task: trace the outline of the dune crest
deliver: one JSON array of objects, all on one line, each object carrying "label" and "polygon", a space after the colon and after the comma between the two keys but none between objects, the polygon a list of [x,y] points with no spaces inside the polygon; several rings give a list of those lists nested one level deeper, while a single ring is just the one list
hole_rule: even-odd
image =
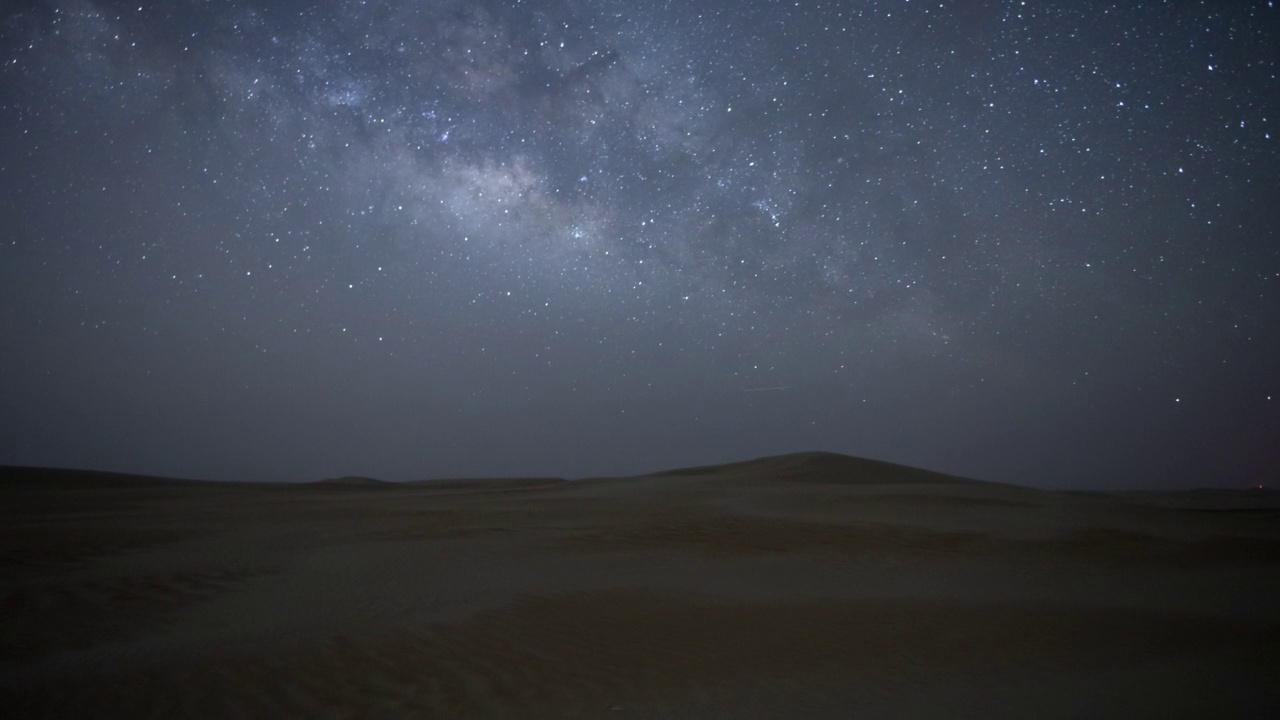
[{"label": "dune crest", "polygon": [[684,477],[711,476],[725,478],[740,476],[766,477],[782,480],[815,483],[880,485],[887,484],[958,484],[983,482],[891,463],[828,452],[815,451],[762,457],[746,461],[674,469],[656,472],[640,477]]},{"label": "dune crest", "polygon": [[269,716],[583,717],[1134,717],[1280,717],[1274,679],[1280,675],[1280,532],[1268,493],[1240,494],[1208,504],[1181,496],[1062,493],[968,480],[887,463],[827,453],[801,453],[631,477],[568,481],[554,478],[389,483],[359,476],[291,485],[195,482],[74,471],[8,468],[0,476],[0,702],[8,717]]}]

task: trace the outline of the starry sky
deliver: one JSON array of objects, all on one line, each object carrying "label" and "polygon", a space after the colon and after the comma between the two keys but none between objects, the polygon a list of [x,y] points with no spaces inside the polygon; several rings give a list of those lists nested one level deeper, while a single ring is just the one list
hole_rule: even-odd
[{"label": "starry sky", "polygon": [[202,478],[302,480],[356,473],[396,480],[442,477],[623,474],[805,450],[842,452],[992,480],[1070,488],[1247,486],[1280,479],[1280,10],[1265,1],[769,0],[308,1],[294,0],[26,0],[6,3],[0,33],[0,463],[81,467]]}]

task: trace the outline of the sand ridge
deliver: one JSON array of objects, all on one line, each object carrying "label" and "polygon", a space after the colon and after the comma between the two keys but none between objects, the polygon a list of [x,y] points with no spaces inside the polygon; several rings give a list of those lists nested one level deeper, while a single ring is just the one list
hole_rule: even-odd
[{"label": "sand ridge", "polygon": [[1280,709],[1272,678],[1280,676],[1280,529],[1273,514],[1250,511],[1248,494],[1207,507],[1095,494],[1058,493],[960,479],[844,456],[801,454],[631,478],[398,484],[356,480],[300,486],[256,486],[13,469],[0,473],[4,579],[0,586],[0,700],[18,716],[198,717],[299,715],[461,717],[847,717],[983,717],[1261,717]]}]

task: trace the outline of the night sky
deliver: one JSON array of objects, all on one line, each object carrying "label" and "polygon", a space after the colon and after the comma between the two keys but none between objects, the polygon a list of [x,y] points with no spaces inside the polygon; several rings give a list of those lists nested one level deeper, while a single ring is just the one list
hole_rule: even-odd
[{"label": "night sky", "polygon": [[1044,488],[1250,486],[1280,480],[1280,14],[1273,2],[795,1],[203,1],[5,2],[0,55],[0,463],[94,468],[200,478],[299,480],[354,474],[401,480],[433,477],[622,474],[820,449]]}]

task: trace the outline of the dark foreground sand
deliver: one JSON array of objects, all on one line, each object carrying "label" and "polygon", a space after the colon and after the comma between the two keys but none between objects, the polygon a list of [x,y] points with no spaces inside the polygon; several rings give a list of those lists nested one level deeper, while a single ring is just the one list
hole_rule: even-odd
[{"label": "dark foreground sand", "polygon": [[6,470],[0,478],[0,704],[6,717],[372,716],[377,717],[943,717],[1134,718],[1280,717],[1280,518],[1273,495],[1259,493],[1108,496],[1055,493],[973,482],[840,456],[810,454],[631,479],[401,486],[363,480],[290,487],[171,482],[62,472]]}]

